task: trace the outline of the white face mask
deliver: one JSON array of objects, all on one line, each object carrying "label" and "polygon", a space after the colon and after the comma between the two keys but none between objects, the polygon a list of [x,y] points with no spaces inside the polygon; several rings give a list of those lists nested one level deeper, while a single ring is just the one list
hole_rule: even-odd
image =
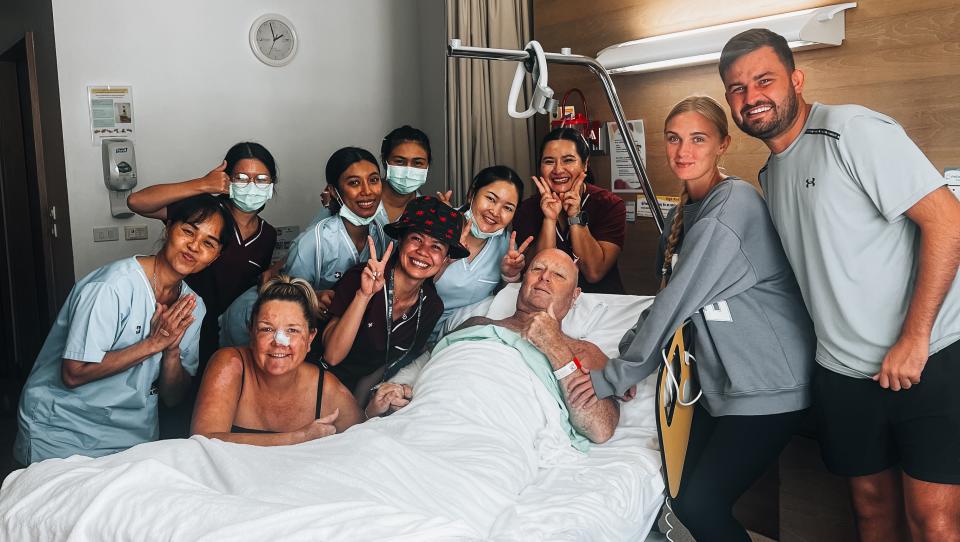
[{"label": "white face mask", "polygon": [[409,194],[419,189],[427,181],[428,168],[418,168],[407,166],[396,166],[388,164],[386,172],[387,180],[395,191],[400,194]]},{"label": "white face mask", "polygon": [[333,193],[336,195],[337,199],[340,204],[340,208],[338,214],[343,218],[352,224],[359,227],[369,225],[381,211],[383,207],[381,201],[378,206],[377,211],[373,213],[370,217],[362,217],[358,215],[345,204],[343,198],[335,188]]},{"label": "white face mask", "polygon": [[493,232],[483,232],[480,228],[478,223],[474,217],[473,217],[472,208],[464,212],[463,214],[466,219],[470,221],[470,231],[473,236],[478,239],[483,240],[498,236],[504,233],[505,229],[501,228]]}]

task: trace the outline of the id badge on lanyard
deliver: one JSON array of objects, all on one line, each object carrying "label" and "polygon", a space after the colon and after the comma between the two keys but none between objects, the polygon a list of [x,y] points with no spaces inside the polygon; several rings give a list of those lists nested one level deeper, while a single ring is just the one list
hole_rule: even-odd
[{"label": "id badge on lanyard", "polygon": [[422,286],[418,294],[418,298],[415,310],[416,316],[414,337],[410,346],[398,359],[391,363],[389,359],[391,348],[392,331],[394,326],[392,318],[393,308],[392,304],[394,295],[394,269],[391,269],[384,288],[385,302],[386,334],[386,346],[384,360],[384,370],[380,382],[370,390],[375,390],[389,378],[388,375],[392,376],[392,371],[406,359],[413,347],[419,334],[419,330],[423,299]]}]

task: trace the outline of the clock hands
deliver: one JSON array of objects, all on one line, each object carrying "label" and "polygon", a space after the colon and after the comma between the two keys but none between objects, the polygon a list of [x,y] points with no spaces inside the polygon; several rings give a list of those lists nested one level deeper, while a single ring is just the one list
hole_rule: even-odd
[{"label": "clock hands", "polygon": [[[274,20],[267,20],[261,22],[258,28],[256,41],[260,43],[255,44],[259,53],[264,56],[260,58],[265,62],[270,63],[266,58],[272,59],[279,62],[285,57],[292,53],[291,46],[295,47],[296,34],[288,25],[282,22]],[[271,43],[265,52],[263,48],[267,40],[264,30],[269,30]],[[251,33],[251,40],[254,39]],[[277,46],[279,41],[280,47]]]}]

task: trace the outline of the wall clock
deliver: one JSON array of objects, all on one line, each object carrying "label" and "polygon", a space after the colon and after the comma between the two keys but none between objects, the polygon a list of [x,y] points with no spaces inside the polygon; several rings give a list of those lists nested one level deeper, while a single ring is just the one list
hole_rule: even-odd
[{"label": "wall clock", "polygon": [[288,64],[296,54],[298,46],[298,39],[295,28],[288,18],[276,14],[267,14],[256,19],[250,29],[249,36],[250,45],[255,56],[267,65],[278,67]]}]

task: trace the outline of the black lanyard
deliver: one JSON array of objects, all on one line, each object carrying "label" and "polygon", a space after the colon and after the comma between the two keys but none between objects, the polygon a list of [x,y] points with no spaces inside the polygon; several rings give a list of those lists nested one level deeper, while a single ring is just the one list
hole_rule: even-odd
[{"label": "black lanyard", "polygon": [[394,274],[395,268],[392,268],[390,272],[387,276],[387,280],[384,288],[385,302],[386,334],[386,345],[384,365],[384,371],[381,379],[381,383],[391,376],[394,368],[404,361],[414,346],[419,334],[420,320],[422,312],[422,303],[424,299],[422,285],[417,296],[415,330],[413,339],[408,349],[395,361],[391,363],[389,357],[391,346],[391,339],[393,328],[393,322],[392,318],[393,308],[392,306],[394,294]]}]

